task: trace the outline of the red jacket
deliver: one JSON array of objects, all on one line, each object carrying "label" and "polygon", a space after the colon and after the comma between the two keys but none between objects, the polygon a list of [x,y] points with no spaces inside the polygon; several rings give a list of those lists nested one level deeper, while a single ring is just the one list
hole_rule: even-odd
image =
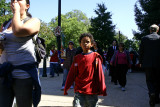
[{"label": "red jacket", "polygon": [[[107,95],[106,92],[105,78],[104,75],[102,68],[102,62],[103,62],[101,57],[98,53],[94,52],[91,53],[86,55],[80,54],[74,57],[74,60],[71,67],[68,75],[67,78],[64,91],[64,95],[65,95],[69,94],[67,92],[74,81],[75,83],[74,91],[77,92],[84,94],[93,95],[93,94],[106,96]],[[96,68],[96,64],[97,62],[97,66]]]},{"label": "red jacket", "polygon": [[58,54],[57,50],[51,50],[53,54],[50,59],[50,62],[58,62]]}]

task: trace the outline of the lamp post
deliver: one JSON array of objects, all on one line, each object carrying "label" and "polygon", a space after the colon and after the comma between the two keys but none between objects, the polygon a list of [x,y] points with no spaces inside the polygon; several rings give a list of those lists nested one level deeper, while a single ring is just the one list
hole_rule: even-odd
[{"label": "lamp post", "polygon": [[119,33],[119,44],[120,42],[120,30],[118,31]]},{"label": "lamp post", "polygon": [[[61,27],[61,0],[58,0],[58,26]],[[57,38],[57,43],[58,51],[60,51],[61,47],[61,35],[58,35]]]},{"label": "lamp post", "polygon": [[47,73],[46,62],[46,54],[43,60],[43,72],[42,77],[47,77]]},{"label": "lamp post", "polygon": [[[60,55],[61,51],[60,53],[61,47],[61,32],[60,35],[57,36],[57,44],[59,57],[59,62],[58,66],[61,67],[61,59],[60,61],[61,57],[61,53]],[[61,0],[58,0],[58,25],[61,29]],[[59,75],[59,68],[57,71],[58,77]]]}]

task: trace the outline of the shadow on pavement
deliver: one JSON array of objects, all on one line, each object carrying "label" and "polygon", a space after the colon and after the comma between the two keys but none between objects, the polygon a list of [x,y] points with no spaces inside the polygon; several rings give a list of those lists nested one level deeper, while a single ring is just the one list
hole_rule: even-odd
[{"label": "shadow on pavement", "polygon": [[[148,100],[149,102],[148,92],[145,80],[145,76],[144,72],[135,72],[131,73],[127,73],[127,80],[126,91],[121,91],[121,87],[120,89],[119,85],[114,85],[114,84],[110,82],[111,78],[110,76],[106,75],[105,75],[107,90],[107,96],[99,96],[99,103],[100,107],[149,107],[149,105]],[[74,95],[74,89],[70,89],[67,96],[64,96],[63,93],[64,93],[61,89],[62,81],[63,77],[63,73],[61,72],[59,76],[55,75],[55,77],[51,78],[49,75],[49,68],[47,68],[47,77],[42,77],[43,68],[40,68],[40,77],[42,89],[42,95],[51,97],[47,100],[58,102],[62,102],[62,105],[63,105],[63,102],[65,102],[66,99],[69,99],[68,103],[71,104],[72,104],[73,99]],[[66,105],[62,106],[38,106],[41,107],[72,107],[70,106],[65,106]],[[160,105],[156,105],[155,107],[159,107]],[[46,99],[41,99],[44,100]],[[60,100],[61,100],[63,101],[59,101]]]}]

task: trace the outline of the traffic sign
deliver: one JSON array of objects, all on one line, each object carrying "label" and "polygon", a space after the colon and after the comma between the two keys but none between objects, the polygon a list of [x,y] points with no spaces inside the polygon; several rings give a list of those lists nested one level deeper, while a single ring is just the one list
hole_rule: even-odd
[{"label": "traffic sign", "polygon": [[55,32],[55,36],[61,35],[61,27],[59,26],[58,25],[55,29],[54,34]]}]

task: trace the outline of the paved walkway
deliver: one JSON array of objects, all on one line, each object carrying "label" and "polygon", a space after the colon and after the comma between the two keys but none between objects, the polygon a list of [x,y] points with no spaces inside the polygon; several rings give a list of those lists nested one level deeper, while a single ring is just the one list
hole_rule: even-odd
[{"label": "paved walkway", "polygon": [[[99,99],[99,107],[149,107],[148,100],[149,100],[148,93],[145,81],[145,76],[143,72],[135,72],[133,73],[128,73],[127,76],[127,80],[126,91],[123,92],[119,87],[119,85],[114,85],[114,84],[110,82],[110,76],[106,75],[105,74],[106,79],[106,83],[108,96],[102,97],[104,96],[100,96]],[[71,89],[68,91],[69,95],[65,96],[63,95],[63,91],[60,90],[62,82],[63,75],[62,73],[58,76],[54,76],[56,77],[50,78],[49,75],[46,77],[44,77],[40,76],[41,83],[42,87],[42,96],[41,101],[39,105],[39,107],[67,107],[72,106],[72,104],[74,93],[73,89]],[[156,107],[160,107],[160,105],[156,105]]]}]

